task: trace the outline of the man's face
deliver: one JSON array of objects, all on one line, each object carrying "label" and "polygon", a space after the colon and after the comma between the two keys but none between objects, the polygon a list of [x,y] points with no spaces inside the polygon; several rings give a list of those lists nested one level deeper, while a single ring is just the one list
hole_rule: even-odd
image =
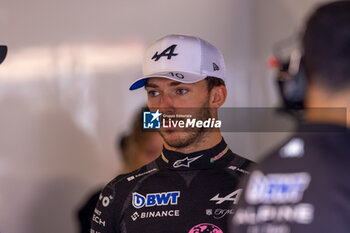
[{"label": "man's face", "polygon": [[[210,96],[208,92],[207,83],[205,79],[196,83],[186,84],[164,78],[151,78],[147,80],[146,88],[148,99],[148,105],[151,111],[155,111],[159,108],[163,115],[164,120],[164,114],[188,114],[197,119],[205,120],[213,116],[209,110],[210,105],[209,102]],[[166,143],[170,146],[176,148],[183,148],[195,142],[199,139],[203,133],[203,129],[199,129],[181,130],[173,128],[161,128],[160,133]],[[179,120],[179,118],[175,118],[175,120]]]}]

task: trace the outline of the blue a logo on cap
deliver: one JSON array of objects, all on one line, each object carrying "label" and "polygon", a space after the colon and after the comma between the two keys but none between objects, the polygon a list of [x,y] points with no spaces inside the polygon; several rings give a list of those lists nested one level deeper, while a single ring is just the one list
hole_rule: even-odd
[{"label": "blue a logo on cap", "polygon": [[147,111],[143,112],[143,128],[146,129],[159,129],[161,124],[160,118],[161,114],[158,109],[156,112],[151,112]]}]

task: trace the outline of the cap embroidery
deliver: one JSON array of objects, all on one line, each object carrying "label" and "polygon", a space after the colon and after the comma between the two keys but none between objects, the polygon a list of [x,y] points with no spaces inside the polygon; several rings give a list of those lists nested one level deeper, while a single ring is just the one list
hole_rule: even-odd
[{"label": "cap embroidery", "polygon": [[215,63],[213,61],[213,70],[215,71],[219,71],[220,70],[219,66]]},{"label": "cap embroidery", "polygon": [[167,57],[168,61],[169,60],[174,56],[176,56],[179,54],[174,53],[175,47],[176,49],[177,44],[174,44],[172,45],[167,48],[162,52],[159,54],[158,55],[158,51],[155,53],[151,59],[157,61],[162,57],[164,56]]}]

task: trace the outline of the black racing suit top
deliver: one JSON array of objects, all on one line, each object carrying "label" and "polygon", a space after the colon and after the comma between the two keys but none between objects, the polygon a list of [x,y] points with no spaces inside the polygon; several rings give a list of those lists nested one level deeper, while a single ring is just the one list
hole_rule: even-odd
[{"label": "black racing suit top", "polygon": [[175,233],[214,232],[218,233],[227,232],[227,216],[233,215],[236,209],[230,205],[237,203],[242,190],[238,186],[239,181],[243,175],[247,174],[246,169],[252,162],[235,154],[230,150],[223,139],[219,144],[210,149],[187,154],[171,151],[164,148],[162,154],[154,161],[131,173],[118,176],[107,185],[102,192],[93,215],[91,233]]},{"label": "black racing suit top", "polygon": [[300,131],[293,136],[285,143],[268,156],[266,160],[259,164],[252,170],[240,200],[236,214],[232,219],[234,227],[230,232],[237,233],[350,233],[350,130],[339,126],[320,124],[308,124],[300,127]]}]

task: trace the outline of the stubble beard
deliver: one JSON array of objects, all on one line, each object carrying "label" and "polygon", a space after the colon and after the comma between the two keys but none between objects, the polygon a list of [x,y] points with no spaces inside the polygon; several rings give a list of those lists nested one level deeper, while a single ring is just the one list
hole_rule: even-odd
[{"label": "stubble beard", "polygon": [[[178,149],[182,149],[194,144],[202,140],[206,131],[204,128],[192,128],[187,130],[185,129],[181,129],[177,131],[160,130],[159,132],[163,139],[165,143],[171,147]],[[207,105],[209,104],[207,102],[202,108],[198,108],[198,109],[195,114],[191,115],[194,117],[198,120],[200,120],[204,121],[212,117],[211,114],[210,110]],[[170,134],[177,134],[175,138],[174,135],[168,135]]]}]

